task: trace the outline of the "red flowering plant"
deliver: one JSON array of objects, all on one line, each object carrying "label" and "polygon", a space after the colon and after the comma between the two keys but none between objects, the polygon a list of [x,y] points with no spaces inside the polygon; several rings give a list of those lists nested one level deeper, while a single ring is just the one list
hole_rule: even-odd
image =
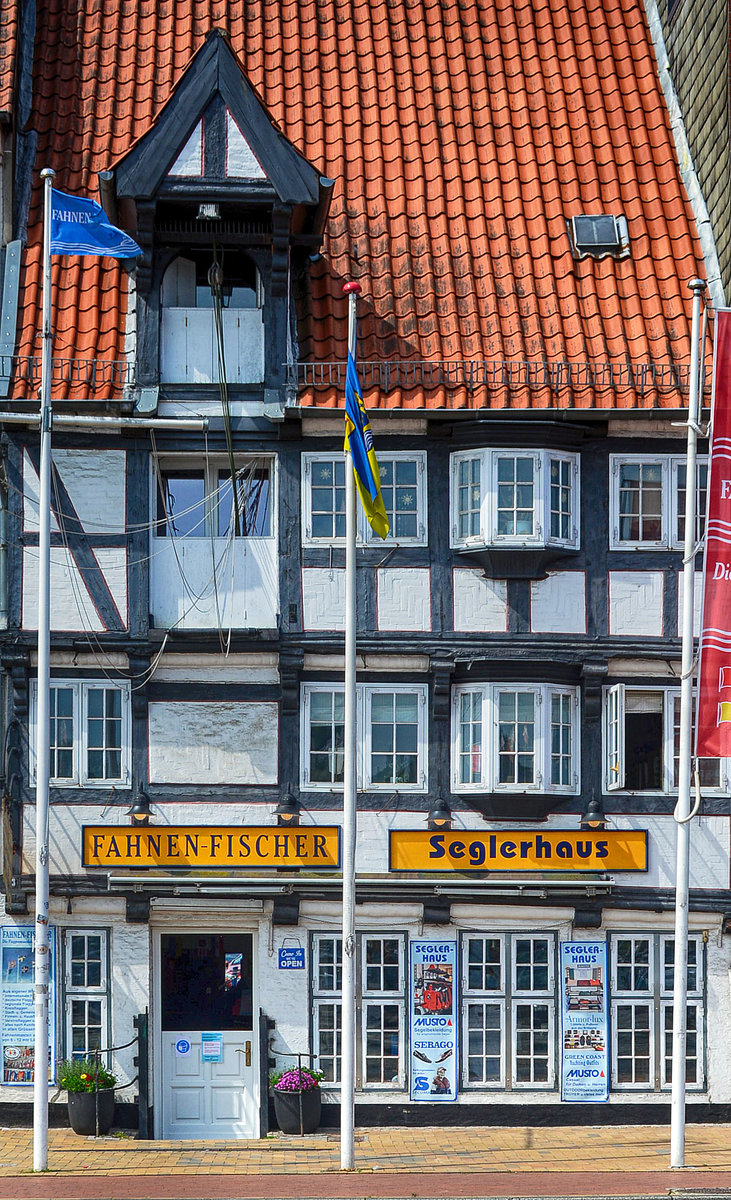
[{"label": "red flowering plant", "polygon": [[306,1067],[281,1069],[270,1073],[269,1080],[270,1085],[275,1091],[286,1092],[312,1091],[318,1088],[325,1072]]},{"label": "red flowering plant", "polygon": [[115,1087],[117,1078],[96,1060],[84,1059],[70,1059],[60,1063],[57,1070],[56,1081],[57,1085],[69,1092],[83,1093],[94,1092]]}]

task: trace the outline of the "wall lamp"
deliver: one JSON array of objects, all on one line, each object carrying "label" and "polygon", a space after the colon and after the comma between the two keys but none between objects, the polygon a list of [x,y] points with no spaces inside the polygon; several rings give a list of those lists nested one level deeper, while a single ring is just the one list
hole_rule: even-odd
[{"label": "wall lamp", "polygon": [[451,811],[447,803],[441,796],[428,813],[428,828],[433,829],[446,830],[451,829],[452,819]]},{"label": "wall lamp", "polygon": [[151,807],[149,797],[142,788],[139,788],[133,801],[132,805],[125,815],[129,817],[132,825],[137,827],[146,826],[150,824]]},{"label": "wall lamp", "polygon": [[595,794],[591,796],[586,809],[581,818],[580,828],[587,830],[600,830],[605,828],[606,823],[605,816],[601,802]]},{"label": "wall lamp", "polygon": [[300,804],[291,792],[285,792],[281,797],[278,805],[275,810],[275,815],[277,819],[277,824],[281,826],[294,826],[299,824]]}]

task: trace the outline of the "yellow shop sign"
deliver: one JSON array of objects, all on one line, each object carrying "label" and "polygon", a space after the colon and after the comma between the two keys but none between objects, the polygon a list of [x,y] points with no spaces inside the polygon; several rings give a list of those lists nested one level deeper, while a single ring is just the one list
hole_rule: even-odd
[{"label": "yellow shop sign", "polygon": [[85,867],[171,867],[187,868],[204,867],[264,869],[290,867],[337,869],[339,865],[339,827],[299,827],[287,829],[277,826],[218,826],[129,828],[104,826],[84,826],[82,833],[83,841],[82,860]]},{"label": "yellow shop sign", "polygon": [[552,830],[539,833],[523,829],[495,832],[436,832],[421,830],[394,830],[390,832],[390,869],[396,871],[497,871],[504,873],[535,871],[647,871],[647,832],[637,830],[615,831]]}]

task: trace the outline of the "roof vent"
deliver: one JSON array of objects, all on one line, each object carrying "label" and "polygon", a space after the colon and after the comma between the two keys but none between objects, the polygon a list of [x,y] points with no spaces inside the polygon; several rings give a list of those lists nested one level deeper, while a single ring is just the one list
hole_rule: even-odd
[{"label": "roof vent", "polygon": [[574,216],[568,223],[574,252],[577,259],[587,256],[600,257],[611,255],[617,257],[629,255],[629,245],[627,227],[625,218],[604,214]]}]

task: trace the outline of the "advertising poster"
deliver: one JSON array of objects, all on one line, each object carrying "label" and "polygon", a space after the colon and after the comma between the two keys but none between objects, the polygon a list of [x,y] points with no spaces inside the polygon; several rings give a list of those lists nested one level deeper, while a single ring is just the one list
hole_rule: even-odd
[{"label": "advertising poster", "polygon": [[606,943],[566,942],[561,944],[562,1071],[562,1100],[574,1102],[608,1101],[607,986],[607,962]]},{"label": "advertising poster", "polygon": [[409,983],[410,1005],[410,1096],[411,1100],[454,1101],[457,1095],[457,1033],[455,991],[457,944],[453,941],[416,940],[411,942]]},{"label": "advertising poster", "polygon": [[[35,1024],[34,1003],[34,932],[32,926],[0,928],[0,1045],[2,1053],[2,1085],[32,1085],[34,1077],[34,1028]],[[51,928],[49,934],[50,971],[49,996],[49,1024],[50,1028],[49,1079],[53,1077],[53,1065],[56,1057],[55,1042],[56,1015],[55,1010],[55,930]]]}]

